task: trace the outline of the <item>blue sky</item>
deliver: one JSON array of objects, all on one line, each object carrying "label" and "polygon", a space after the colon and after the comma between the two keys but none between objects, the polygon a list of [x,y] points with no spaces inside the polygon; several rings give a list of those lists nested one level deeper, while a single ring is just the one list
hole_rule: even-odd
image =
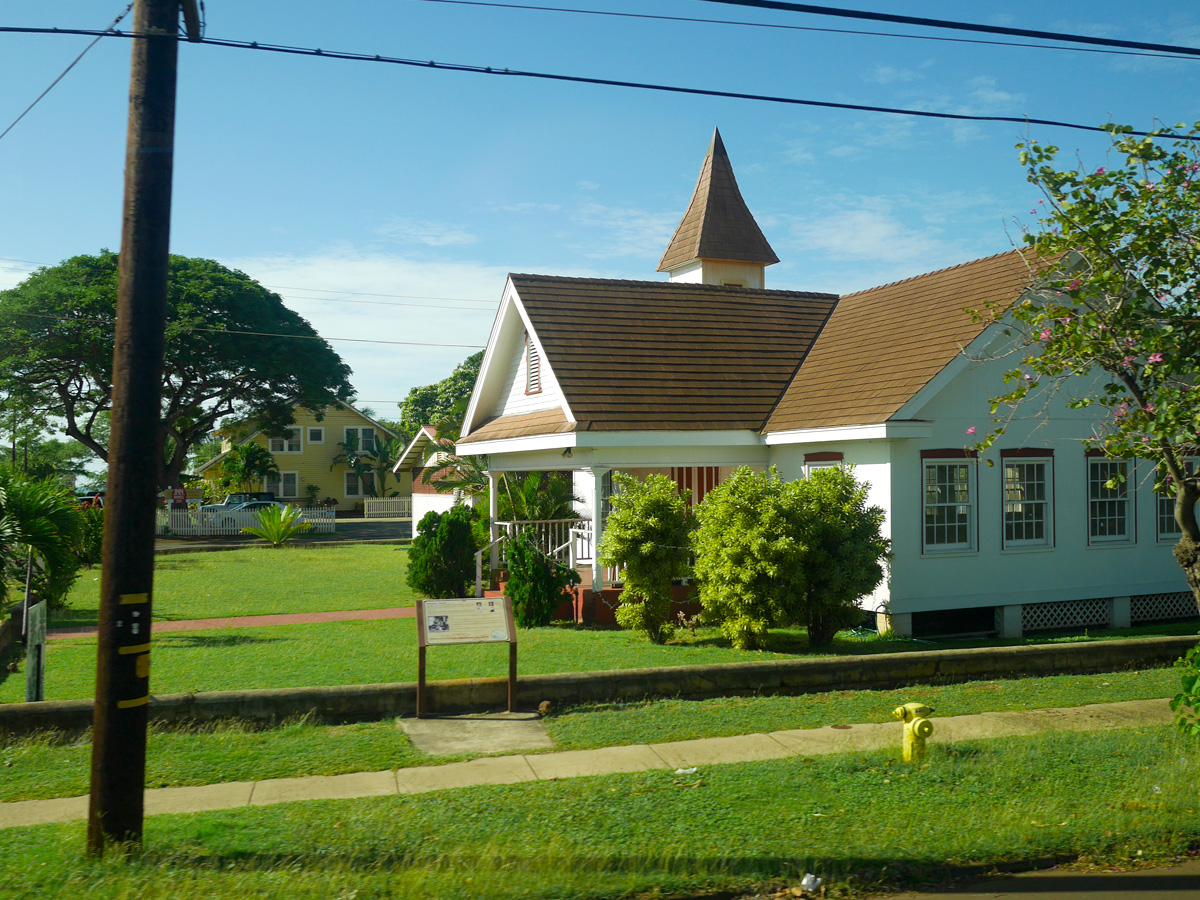
[{"label": "blue sky", "polygon": [[[720,127],[744,196],[782,262],[768,270],[768,287],[845,293],[1005,250],[1037,198],[1015,161],[1022,125],[950,123],[899,117],[183,45],[180,57],[172,250],[238,267],[277,290],[326,337],[483,345],[508,271],[659,280],[655,266],[691,195],[713,127]],[[875,105],[1139,126],[1200,119],[1200,62],[465,6],[410,0],[347,2],[207,0],[208,36],[461,63]],[[119,245],[129,54],[129,41],[105,38],[0,144],[0,289],[18,283],[31,267]],[[1043,0],[1018,20],[989,4],[863,0],[856,8],[1200,46],[1200,11],[1180,3]],[[363,402],[387,418],[412,386],[441,379],[471,350],[464,347],[412,347],[335,341]],[[0,34],[0,131],[16,117],[91,39],[83,37]],[[546,0],[545,5],[842,29],[933,32],[683,0]],[[104,27],[124,8],[122,0],[3,0],[0,25]],[[1038,126],[1031,134],[1092,166],[1104,164],[1105,136]]]}]

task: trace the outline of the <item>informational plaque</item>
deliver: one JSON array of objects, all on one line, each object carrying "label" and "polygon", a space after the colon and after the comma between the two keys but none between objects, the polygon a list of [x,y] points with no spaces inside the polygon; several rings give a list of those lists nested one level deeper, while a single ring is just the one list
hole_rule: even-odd
[{"label": "informational plaque", "polygon": [[418,642],[418,677],[416,703],[417,717],[424,717],[426,713],[426,654],[428,646],[481,643],[509,643],[508,710],[515,711],[517,669],[517,642],[510,598],[503,597],[480,598],[417,600],[416,607]]},{"label": "informational plaque", "polygon": [[45,600],[27,608],[25,625],[26,633],[26,683],[25,698],[26,702],[39,702],[44,700],[46,626],[47,609]]},{"label": "informational plaque", "polygon": [[507,642],[512,639],[509,620],[506,610],[506,598],[421,600],[421,613],[420,626],[424,632],[425,645],[495,642]]}]

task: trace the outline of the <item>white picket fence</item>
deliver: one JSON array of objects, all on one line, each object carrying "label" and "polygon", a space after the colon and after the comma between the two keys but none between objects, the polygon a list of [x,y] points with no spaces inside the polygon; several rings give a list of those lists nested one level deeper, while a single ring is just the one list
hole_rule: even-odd
[{"label": "white picket fence", "polygon": [[[258,511],[189,510],[158,510],[156,534],[164,536],[234,536],[242,534],[241,528],[259,525]],[[335,533],[335,514],[333,509],[293,507],[300,510],[303,520],[312,526],[303,533]]]},{"label": "white picket fence", "polygon": [[530,533],[533,537],[535,546],[545,554],[562,553],[568,543],[573,541],[575,545],[574,555],[575,559],[591,559],[590,529],[586,521],[578,519],[558,519],[554,520],[513,521],[497,521],[493,530],[496,537],[506,538],[500,544],[500,560],[502,564],[507,561],[506,548],[509,542],[521,533]]},{"label": "white picket fence", "polygon": [[413,506],[412,497],[376,498],[369,497],[364,499],[364,518],[405,518],[410,519],[414,516],[412,512]]}]

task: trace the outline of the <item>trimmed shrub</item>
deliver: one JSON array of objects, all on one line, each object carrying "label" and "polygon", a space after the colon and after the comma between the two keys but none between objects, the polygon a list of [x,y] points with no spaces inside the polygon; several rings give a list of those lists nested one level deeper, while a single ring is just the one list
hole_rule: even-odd
[{"label": "trimmed shrub", "polygon": [[625,587],[615,617],[623,627],[644,632],[653,643],[663,643],[674,629],[670,619],[671,581],[687,576],[690,553],[688,540],[696,524],[684,499],[674,482],[660,474],[652,474],[643,481],[622,473],[614,473],[614,491],[611,511],[598,548],[600,564],[620,567]]},{"label": "trimmed shrub", "polygon": [[517,625],[524,628],[543,627],[549,624],[554,613],[563,601],[570,598],[570,589],[580,582],[580,576],[575,570],[561,564],[541,551],[526,531],[508,544],[507,553],[509,576],[505,592],[512,602],[514,618]]},{"label": "trimmed shrub", "polygon": [[757,473],[744,466],[707,494],[697,513],[700,524],[693,541],[696,552],[695,576],[699,586],[703,620],[717,625],[736,648],[751,649],[760,646],[771,628],[794,624],[806,626],[811,647],[828,646],[838,630],[856,623],[861,615],[856,602],[881,582],[890,543],[881,536],[883,510],[866,505],[867,485],[857,482],[850,467],[821,468],[799,481],[782,482],[773,471]]},{"label": "trimmed shrub", "polygon": [[474,557],[476,546],[471,527],[472,510],[464,505],[457,505],[445,513],[429,512],[420,521],[409,552],[407,582],[410,587],[429,598],[448,598],[469,596],[473,594],[474,573]]}]

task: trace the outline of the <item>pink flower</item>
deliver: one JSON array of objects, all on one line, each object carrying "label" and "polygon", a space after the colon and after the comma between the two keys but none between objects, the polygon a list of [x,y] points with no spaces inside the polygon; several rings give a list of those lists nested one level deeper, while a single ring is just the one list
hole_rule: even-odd
[{"label": "pink flower", "polygon": [[1154,413],[1156,410],[1155,405],[1147,403],[1143,408],[1145,412],[1150,413]]},{"label": "pink flower", "polygon": [[1033,380],[1033,376],[1031,374],[1027,373],[1023,376],[1024,380],[1031,382]]},{"label": "pink flower", "polygon": [[1078,279],[1073,279],[1068,285],[1069,290],[1078,290],[1081,286],[1081,281]]},{"label": "pink flower", "polygon": [[1044,342],[1044,341],[1048,341],[1051,337],[1052,333],[1051,329],[1047,328],[1042,331],[1040,335],[1040,340]]},{"label": "pink flower", "polygon": [[1069,325],[1071,320],[1069,316],[1064,316],[1058,320],[1062,325],[1067,326]]},{"label": "pink flower", "polygon": [[1161,353],[1155,352],[1148,358],[1147,362],[1150,364],[1162,363],[1164,359]]},{"label": "pink flower", "polygon": [[974,435],[976,431],[976,426],[970,426],[966,431],[966,435]]},{"label": "pink flower", "polygon": [[1121,360],[1120,365],[1123,368],[1130,368],[1135,358],[1131,356],[1126,356]]},{"label": "pink flower", "polygon": [[1095,174],[1100,175],[1104,174],[1106,170],[1105,167],[1101,167],[1097,169]]}]

